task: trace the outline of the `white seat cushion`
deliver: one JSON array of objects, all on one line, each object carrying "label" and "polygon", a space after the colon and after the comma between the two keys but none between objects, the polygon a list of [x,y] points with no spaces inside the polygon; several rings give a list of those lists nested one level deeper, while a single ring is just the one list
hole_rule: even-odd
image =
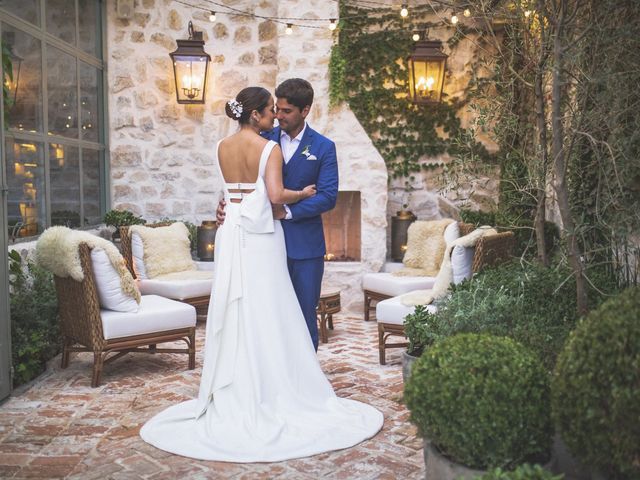
[{"label": "white seat cushion", "polygon": [[210,295],[212,290],[213,278],[209,279],[185,280],[163,280],[145,279],[137,280],[138,287],[142,295],[157,295],[168,298],[178,300],[184,300],[190,298]]},{"label": "white seat cushion", "polygon": [[137,312],[139,307],[137,301],[132,297],[125,294],[122,289],[121,279],[116,270],[113,266],[106,252],[101,248],[93,248],[91,251],[91,259],[95,282],[101,308],[121,312]]},{"label": "white seat cushion", "polygon": [[424,290],[432,288],[435,281],[435,277],[419,276],[396,276],[389,273],[370,273],[364,275],[362,285],[364,290],[368,290],[390,296],[395,296],[415,290]]},{"label": "white seat cushion", "polygon": [[145,267],[144,262],[144,248],[141,237],[136,233],[131,233],[131,251],[133,263],[133,267],[137,278],[142,279],[148,278]]},{"label": "white seat cushion", "polygon": [[404,268],[404,264],[401,262],[385,262],[381,271],[381,272],[388,273],[392,273],[401,269]]},{"label": "white seat cushion", "polygon": [[[403,304],[401,300],[401,296],[396,296],[379,302],[376,306],[376,319],[378,323],[382,323],[398,325],[402,325],[406,316],[414,312],[415,306],[408,306]],[[427,311],[434,314],[437,310],[437,307],[431,304],[426,306]]]},{"label": "white seat cushion", "polygon": [[193,306],[154,295],[144,295],[142,299],[137,313],[126,313],[107,310],[101,310],[102,325],[105,339],[112,339],[172,330],[181,328],[192,327],[196,325],[196,311]]}]

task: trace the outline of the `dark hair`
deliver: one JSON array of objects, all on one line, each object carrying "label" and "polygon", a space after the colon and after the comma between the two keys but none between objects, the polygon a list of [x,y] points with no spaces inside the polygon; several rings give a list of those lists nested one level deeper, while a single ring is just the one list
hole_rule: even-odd
[{"label": "dark hair", "polygon": [[236,95],[235,99],[242,107],[242,112],[239,117],[236,114],[228,101],[225,106],[225,111],[228,117],[238,121],[241,124],[245,124],[249,123],[249,119],[252,111],[262,112],[265,108],[272,97],[269,91],[262,87],[247,87],[242,90]]},{"label": "dark hair", "polygon": [[298,78],[293,78],[284,81],[276,88],[275,93],[276,97],[286,99],[287,102],[297,107],[301,110],[307,106],[311,106],[313,102],[314,92],[310,83],[304,79]]}]

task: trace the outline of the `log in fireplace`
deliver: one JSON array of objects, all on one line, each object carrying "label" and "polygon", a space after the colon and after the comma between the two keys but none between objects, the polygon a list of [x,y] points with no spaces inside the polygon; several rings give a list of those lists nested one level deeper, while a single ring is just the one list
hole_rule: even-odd
[{"label": "log in fireplace", "polygon": [[359,191],[339,191],[336,205],[334,209],[322,215],[327,253],[325,256],[325,261],[359,262],[361,259],[361,197]]}]

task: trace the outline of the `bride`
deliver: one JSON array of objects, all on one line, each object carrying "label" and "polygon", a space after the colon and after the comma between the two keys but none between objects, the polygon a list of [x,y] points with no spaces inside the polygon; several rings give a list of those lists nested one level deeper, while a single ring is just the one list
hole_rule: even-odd
[{"label": "bride", "polygon": [[262,87],[249,87],[242,90],[226,107],[227,115],[241,124],[238,132],[220,141],[216,149],[217,164],[224,183],[226,218],[216,235],[214,281],[207,321],[204,361],[198,398],[172,406],[156,415],[142,427],[140,434],[145,441],[165,451],[197,459],[236,462],[266,462],[287,460],[350,447],[376,434],[382,426],[383,416],[378,410],[362,402],[338,398],[321,370],[288,272],[284,238],[280,221],[273,219],[271,204],[290,204],[316,194],[315,185],[310,185],[299,191],[284,190],[282,180],[283,157],[279,145],[260,136],[260,131],[272,130],[274,121],[274,102],[269,92]]}]

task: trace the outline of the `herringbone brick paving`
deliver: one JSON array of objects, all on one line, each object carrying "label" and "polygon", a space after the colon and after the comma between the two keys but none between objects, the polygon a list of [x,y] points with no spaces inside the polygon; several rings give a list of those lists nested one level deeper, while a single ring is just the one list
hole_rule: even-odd
[{"label": "herringbone brick paving", "polygon": [[424,479],[424,466],[421,440],[408,420],[408,413],[401,400],[402,390],[400,350],[389,351],[387,366],[378,365],[376,322],[338,314],[334,316],[335,329],[329,332],[329,344],[320,344],[319,357],[323,369],[339,396],[361,400],[379,408],[385,415],[384,427],[377,436],[352,448],[279,463],[238,464],[195,460],[166,453],[143,442],[137,434],[143,423],[156,413],[170,405],[196,396],[200,377],[205,326],[199,323],[197,333],[198,357],[195,371],[186,370],[187,356],[130,354],[106,366],[101,386],[93,390],[90,386],[91,354],[72,354],[69,368],[62,370],[59,366],[60,357],[53,359],[46,372],[32,383],[17,390],[0,408],[0,478],[141,479],[381,479]]}]

